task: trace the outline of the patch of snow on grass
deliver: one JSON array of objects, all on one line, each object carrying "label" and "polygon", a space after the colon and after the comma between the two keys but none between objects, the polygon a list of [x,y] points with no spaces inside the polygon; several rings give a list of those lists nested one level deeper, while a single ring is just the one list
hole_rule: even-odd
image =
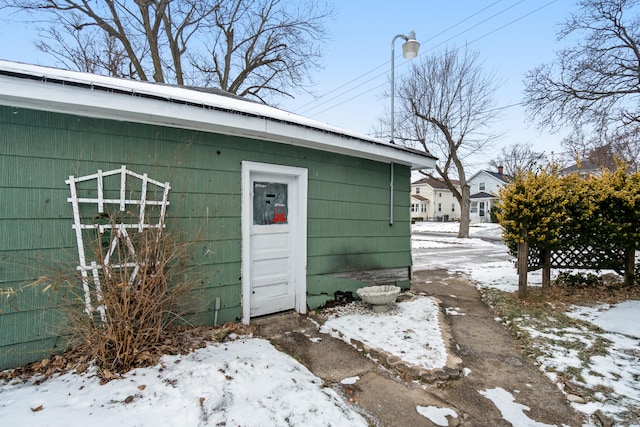
[{"label": "patch of snow on grass", "polygon": [[599,314],[594,318],[593,323],[604,330],[640,338],[640,328],[637,326],[640,325],[640,301],[627,301],[615,305],[610,309]]}]

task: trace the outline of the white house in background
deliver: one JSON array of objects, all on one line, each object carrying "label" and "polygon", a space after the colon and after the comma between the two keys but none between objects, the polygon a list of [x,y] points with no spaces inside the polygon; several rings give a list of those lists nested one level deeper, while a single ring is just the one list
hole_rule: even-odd
[{"label": "white house in background", "polygon": [[497,172],[483,170],[478,172],[468,180],[470,187],[470,219],[471,223],[486,222],[490,222],[491,218],[490,213],[497,200],[497,195],[500,188],[511,181],[511,177],[503,174],[503,168],[499,166]]},{"label": "white house in background", "polygon": [[[451,191],[447,187],[444,181],[431,176],[427,176],[411,184],[410,200],[411,208],[411,217],[412,221],[417,220],[442,221],[451,221],[460,219],[460,206],[457,200]],[[459,185],[459,181],[453,181],[455,185]]]}]

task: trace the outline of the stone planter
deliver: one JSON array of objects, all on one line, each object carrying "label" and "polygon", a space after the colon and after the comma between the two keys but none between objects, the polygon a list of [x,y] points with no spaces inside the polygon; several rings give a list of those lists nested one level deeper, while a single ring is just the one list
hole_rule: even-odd
[{"label": "stone planter", "polygon": [[381,285],[379,286],[370,286],[361,288],[356,291],[357,295],[366,303],[370,304],[372,306],[372,310],[377,313],[388,311],[388,304],[395,301],[400,292],[400,288],[394,285]]}]

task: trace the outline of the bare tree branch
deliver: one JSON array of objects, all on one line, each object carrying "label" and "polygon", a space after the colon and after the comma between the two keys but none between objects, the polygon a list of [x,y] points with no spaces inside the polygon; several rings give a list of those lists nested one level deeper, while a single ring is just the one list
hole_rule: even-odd
[{"label": "bare tree branch", "polygon": [[488,163],[496,169],[502,167],[506,175],[514,177],[519,173],[537,168],[542,163],[546,163],[544,153],[537,152],[533,151],[531,143],[517,143],[506,147],[502,147],[500,152],[495,159]]},{"label": "bare tree branch", "polygon": [[[36,16],[43,22],[41,48],[51,53],[67,67],[81,70],[153,81],[203,87],[214,86],[238,95],[252,97],[263,102],[283,96],[289,96],[311,84],[311,72],[319,67],[320,49],[326,37],[325,23],[334,13],[319,0],[301,2],[283,0],[2,0],[7,7]],[[119,62],[114,70],[114,56],[106,61],[103,56],[106,52],[118,53]],[[120,57],[126,55],[127,63]]]},{"label": "bare tree branch", "polygon": [[[459,202],[461,207],[461,217],[459,237],[469,237],[470,189],[467,181],[464,164],[466,157],[480,150],[498,136],[485,132],[496,117],[499,111],[493,108],[495,101],[493,97],[499,82],[493,74],[486,74],[482,71],[478,54],[470,52],[466,49],[448,49],[441,55],[435,54],[427,57],[417,65],[413,66],[410,75],[399,84],[398,96],[405,115],[400,121],[400,141],[418,140],[424,150],[436,155],[440,159],[436,166],[437,171]],[[452,182],[456,177],[459,182],[460,190]]]},{"label": "bare tree branch", "polygon": [[606,150],[611,150],[611,156],[617,157],[630,165],[637,163],[637,156],[633,157],[640,149],[640,142],[634,137],[640,124],[640,9],[638,0],[583,0],[578,3],[579,10],[563,23],[558,34],[560,41],[577,37],[576,45],[557,52],[554,63],[542,65],[530,71],[525,78],[525,102],[530,118],[538,122],[540,126],[554,131],[569,127],[573,129],[574,134],[564,140],[563,145],[571,150],[580,149],[584,156],[591,152],[599,152],[600,161],[611,165],[612,159],[605,161],[601,157]]}]

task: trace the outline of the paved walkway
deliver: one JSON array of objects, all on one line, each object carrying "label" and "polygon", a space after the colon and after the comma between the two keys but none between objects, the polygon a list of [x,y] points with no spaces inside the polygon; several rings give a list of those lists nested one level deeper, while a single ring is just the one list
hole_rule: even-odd
[{"label": "paved walkway", "polygon": [[[572,409],[562,394],[528,359],[524,358],[518,345],[481,300],[475,287],[462,275],[450,275],[444,270],[414,272],[413,290],[429,294],[442,301],[443,310],[448,307],[456,310],[462,315],[444,316],[443,332],[451,337],[451,351],[462,359],[462,366],[470,371],[469,375],[460,379],[421,385],[411,381],[404,381],[393,371],[386,369],[343,342],[318,332],[316,323],[322,320],[290,313],[259,319],[255,322],[259,335],[266,338],[305,365],[326,384],[342,392],[347,400],[373,418],[377,426],[435,426],[432,422],[417,412],[416,406],[434,406],[453,409],[457,414],[457,418],[449,417],[449,426],[511,426],[492,402],[479,392],[500,387],[515,397],[517,403],[531,408],[526,414],[534,422],[560,426],[579,426],[583,424],[580,418]],[[354,386],[341,386],[339,380],[359,375],[360,379]],[[314,337],[322,337],[319,341],[310,341]]]}]

